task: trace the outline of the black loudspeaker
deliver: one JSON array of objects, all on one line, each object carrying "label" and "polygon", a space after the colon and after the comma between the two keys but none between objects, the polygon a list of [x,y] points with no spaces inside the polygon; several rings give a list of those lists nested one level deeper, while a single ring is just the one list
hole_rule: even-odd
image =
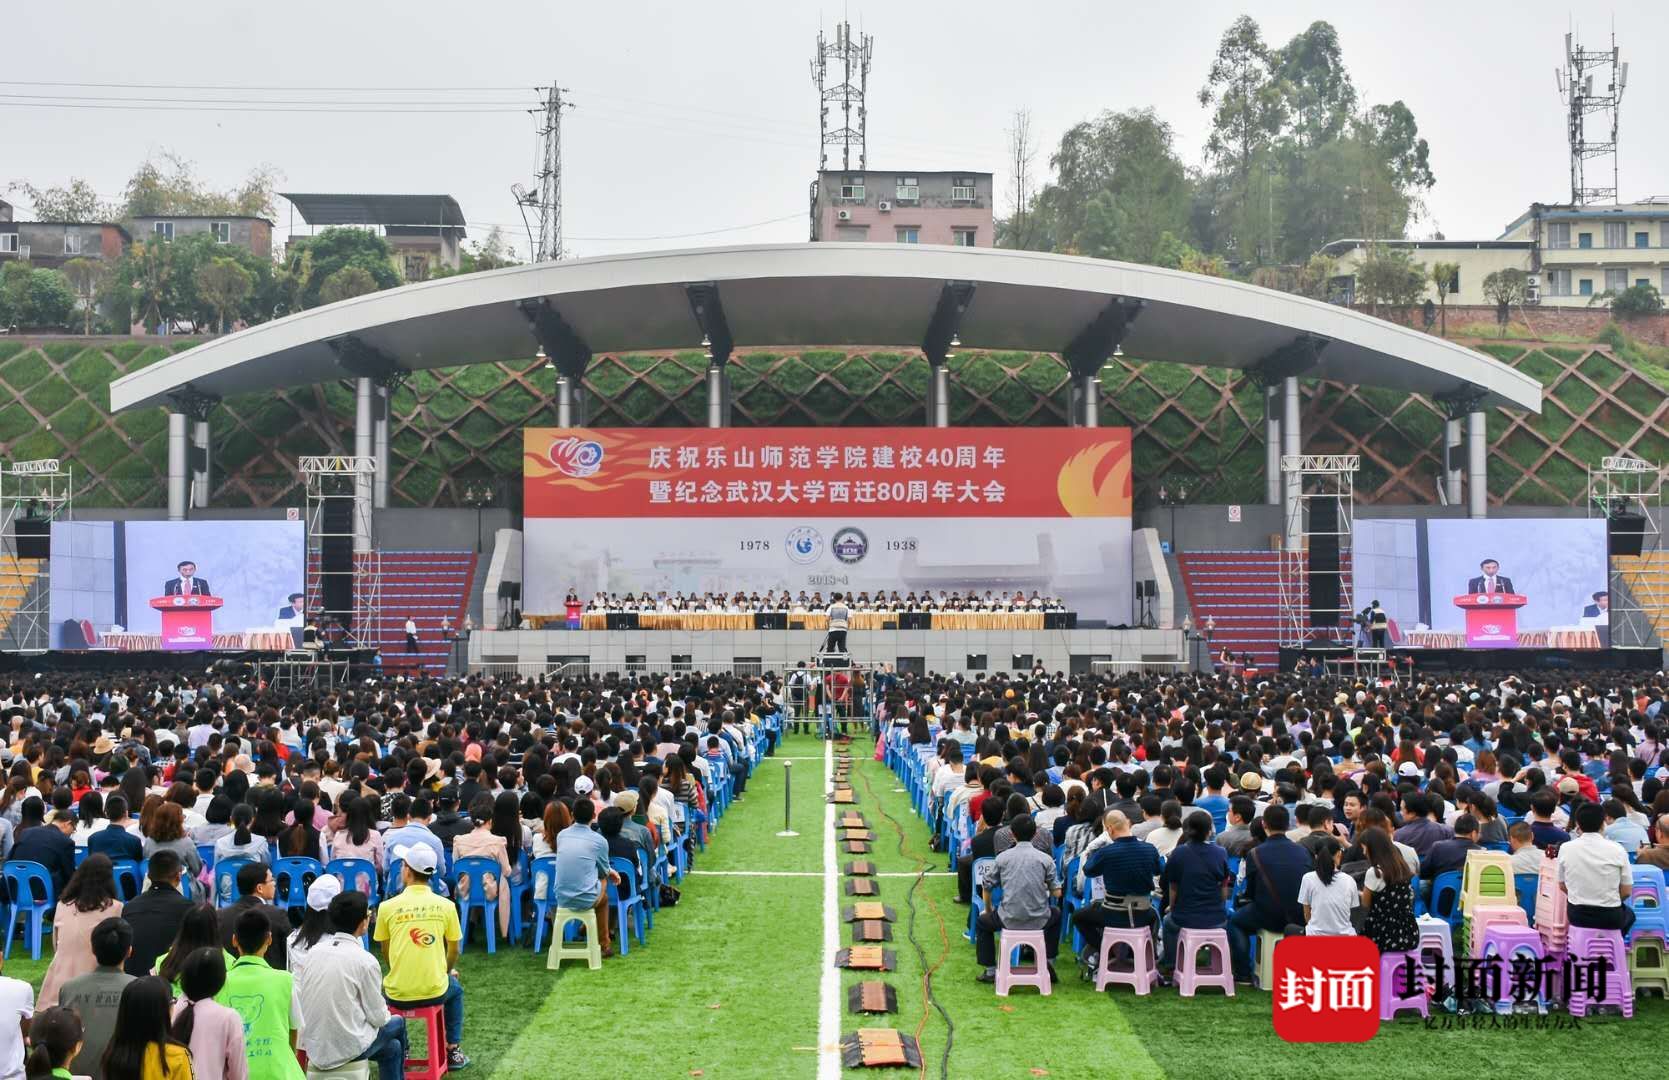
[{"label": "black loudspeaker", "polygon": [[46,519],[19,518],[14,521],[16,536],[16,554],[19,559],[50,559],[50,521]]},{"label": "black loudspeaker", "polygon": [[498,588],[498,597],[502,599],[519,600],[521,595],[521,583],[514,581],[500,581]]},{"label": "black loudspeaker", "polygon": [[353,497],[346,495],[324,496],[321,514],[321,601],[325,611],[347,615],[353,611]]},{"label": "black loudspeaker", "polygon": [[1332,497],[1309,499],[1310,529],[1308,564],[1309,622],[1312,627],[1338,626],[1341,614],[1338,500]]},{"label": "black loudspeaker", "polygon": [[1616,556],[1637,556],[1642,554],[1643,541],[1646,528],[1646,519],[1640,515],[1618,515],[1608,519],[1608,542],[1610,554]]}]

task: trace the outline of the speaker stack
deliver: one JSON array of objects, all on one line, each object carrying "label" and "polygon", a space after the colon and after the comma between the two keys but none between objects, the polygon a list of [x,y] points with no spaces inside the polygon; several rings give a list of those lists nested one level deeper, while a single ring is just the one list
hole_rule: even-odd
[{"label": "speaker stack", "polygon": [[1341,591],[1339,537],[1339,500],[1333,496],[1309,499],[1310,528],[1308,562],[1308,590],[1309,622],[1311,627],[1336,627],[1341,619]]},{"label": "speaker stack", "polygon": [[321,512],[320,567],[321,579],[321,597],[323,609],[350,624],[353,607],[354,554],[353,531],[353,495],[328,495],[323,497]]}]

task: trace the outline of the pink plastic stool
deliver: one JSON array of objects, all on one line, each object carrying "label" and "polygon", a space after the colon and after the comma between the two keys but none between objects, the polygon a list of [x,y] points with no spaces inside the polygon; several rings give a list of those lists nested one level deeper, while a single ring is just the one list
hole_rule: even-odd
[{"label": "pink plastic stool", "polygon": [[1548,988],[1542,984],[1540,961],[1547,955],[1540,934],[1527,927],[1499,921],[1488,925],[1479,956],[1486,961],[1493,957],[1499,971],[1500,987],[1496,1002],[1498,1011],[1510,1011],[1514,1005],[1523,1003],[1513,993],[1513,959],[1522,956],[1532,957],[1537,963],[1537,975],[1535,1002],[1538,1006],[1546,1007]]},{"label": "pink plastic stool", "polygon": [[1632,985],[1627,965],[1627,954],[1620,931],[1571,926],[1568,930],[1568,953],[1572,967],[1602,958],[1608,963],[1604,996],[1593,998],[1585,988],[1588,980],[1572,972],[1571,985],[1568,991],[1569,1009],[1572,1016],[1583,1017],[1595,1006],[1619,1006],[1625,1018],[1632,1018],[1634,1010]]},{"label": "pink plastic stool", "polygon": [[[1399,1011],[1412,1008],[1422,1017],[1429,1016],[1429,1003],[1425,988],[1425,974],[1421,954],[1413,952],[1389,952],[1381,954],[1380,991],[1380,1021],[1393,1020]],[[1404,969],[1411,964],[1413,972],[1420,978],[1421,985],[1408,988],[1410,993],[1401,994]]]},{"label": "pink plastic stool", "polygon": [[[1052,986],[1047,966],[1045,934],[1043,930],[1006,929],[1000,930],[998,965],[995,980],[996,995],[1004,997],[1008,996],[1010,989],[1017,986],[1034,986],[1044,997],[1052,994]],[[1023,946],[1032,948],[1035,965],[1025,968],[1015,967],[1012,962],[1014,953]]]},{"label": "pink plastic stool", "polygon": [[408,1080],[439,1080],[448,1073],[446,1041],[443,1018],[443,1008],[440,1004],[411,1007],[401,1007],[389,1004],[390,1014],[406,1017],[408,1024],[415,1020],[421,1020],[425,1026],[427,1045],[427,1057],[423,1059],[408,1059],[405,1063],[405,1075]]},{"label": "pink plastic stool", "polygon": [[1493,904],[1475,904],[1470,915],[1471,935],[1469,946],[1472,957],[1482,956],[1486,931],[1490,925],[1502,923],[1528,927],[1528,919],[1523,909],[1515,905],[1510,906]]},{"label": "pink plastic stool", "polygon": [[[1180,995],[1184,997],[1193,997],[1196,989],[1202,986],[1216,986],[1222,988],[1227,996],[1235,996],[1234,976],[1230,960],[1228,936],[1225,929],[1202,929],[1182,928],[1178,940],[1178,955],[1175,976]],[[1199,963],[1198,953],[1201,949],[1209,950],[1211,956],[1202,967]]]},{"label": "pink plastic stool", "polygon": [[[1099,992],[1114,984],[1132,985],[1138,995],[1148,995],[1159,979],[1152,935],[1148,928],[1103,928],[1098,965],[1094,988]],[[1128,971],[1116,971],[1113,967],[1113,950],[1122,944],[1132,951],[1132,968]]]}]

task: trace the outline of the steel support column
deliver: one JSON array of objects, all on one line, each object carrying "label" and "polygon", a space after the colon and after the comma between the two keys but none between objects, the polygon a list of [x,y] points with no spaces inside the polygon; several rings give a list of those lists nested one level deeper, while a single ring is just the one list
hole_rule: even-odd
[{"label": "steel support column", "polygon": [[209,504],[212,466],[210,452],[210,428],[207,419],[195,419],[191,425],[191,446],[195,450],[193,466],[190,477],[191,505],[195,508],[206,508]]},{"label": "steel support column", "polygon": [[1457,506],[1461,504],[1463,467],[1461,447],[1463,443],[1462,420],[1457,416],[1450,416],[1445,424],[1446,473],[1444,479],[1445,496],[1448,505]]},{"label": "steel support column", "polygon": [[373,403],[375,411],[373,435],[373,450],[376,461],[376,471],[373,483],[373,504],[376,509],[386,508],[388,501],[390,470],[390,451],[389,440],[392,388],[387,385],[378,385]]},{"label": "steel support column", "polygon": [[1467,413],[1467,495],[1468,517],[1476,519],[1487,518],[1487,473],[1486,418],[1482,409],[1475,408]]},{"label": "steel support column", "polygon": [[[363,376],[355,379],[356,403],[355,430],[355,457],[374,458],[374,438],[375,384],[372,378]],[[354,546],[356,552],[370,552],[371,539],[368,527],[373,500],[374,477],[369,473],[360,472],[355,474],[354,501]]]},{"label": "steel support column", "polygon": [[168,520],[180,521],[187,519],[190,481],[188,461],[188,419],[184,412],[172,411],[168,414]]},{"label": "steel support column", "polygon": [[1266,505],[1280,506],[1283,498],[1280,462],[1282,452],[1280,387],[1271,383],[1264,386],[1266,461]]},{"label": "steel support column", "polygon": [[1099,427],[1100,382],[1097,375],[1091,374],[1079,375],[1079,398],[1081,405],[1080,425],[1089,428]]},{"label": "steel support column", "polygon": [[[1285,455],[1296,456],[1302,454],[1301,423],[1301,396],[1298,377],[1288,376],[1282,380],[1283,405],[1282,412],[1282,432]],[[1303,533],[1302,522],[1301,491],[1302,477],[1293,471],[1284,477],[1285,537],[1287,550],[1296,550]]]}]

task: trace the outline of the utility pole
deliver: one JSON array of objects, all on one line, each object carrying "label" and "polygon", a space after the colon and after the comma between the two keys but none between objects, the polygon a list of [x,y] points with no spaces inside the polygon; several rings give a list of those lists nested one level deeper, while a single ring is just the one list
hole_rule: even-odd
[{"label": "utility pole", "polygon": [[538,168],[535,176],[537,191],[530,191],[519,184],[513,185],[512,190],[522,211],[525,223],[528,209],[537,210],[538,230],[536,237],[532,237],[534,262],[557,261],[563,257],[561,119],[563,110],[574,107],[573,103],[562,98],[567,88],[553,86],[539,89],[545,94],[541,110],[529,110],[542,116],[541,126],[536,130],[541,142]]}]

